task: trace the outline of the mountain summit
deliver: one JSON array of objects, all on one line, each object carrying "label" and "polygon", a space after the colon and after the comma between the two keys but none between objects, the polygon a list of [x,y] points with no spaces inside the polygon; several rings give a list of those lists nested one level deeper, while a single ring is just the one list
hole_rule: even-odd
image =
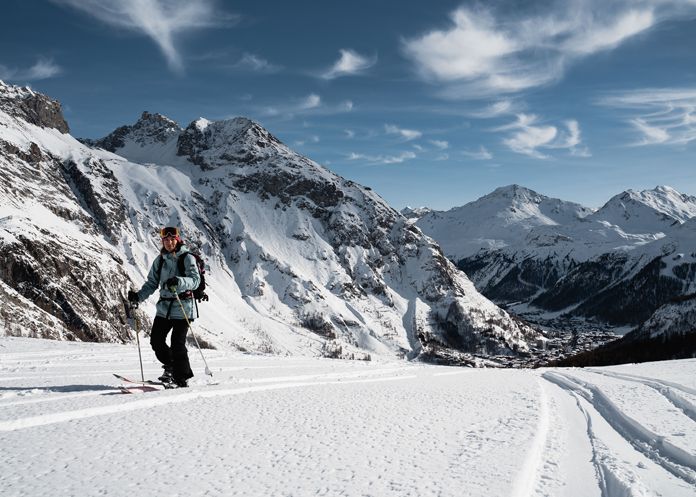
[{"label": "mountain summit", "polygon": [[473,255],[479,251],[520,245],[526,237],[530,229],[539,226],[564,224],[581,219],[592,213],[592,210],[575,203],[550,198],[518,185],[501,187],[471,203],[445,211],[432,211],[421,217],[416,224],[426,234],[438,241],[447,256],[454,261]]}]

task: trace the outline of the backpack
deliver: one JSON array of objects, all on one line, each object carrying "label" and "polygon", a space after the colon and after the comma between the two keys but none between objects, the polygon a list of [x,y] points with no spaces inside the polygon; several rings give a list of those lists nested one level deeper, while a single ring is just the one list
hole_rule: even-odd
[{"label": "backpack", "polygon": [[[206,287],[205,274],[205,262],[199,253],[188,252],[178,256],[177,267],[177,276],[185,276],[185,266],[184,261],[186,256],[189,255],[193,256],[200,275],[200,282],[197,288],[191,291],[193,298],[199,302],[209,300],[208,296],[205,292]],[[159,262],[157,270],[157,276],[158,280],[161,273],[163,262],[162,256],[159,256]]]}]

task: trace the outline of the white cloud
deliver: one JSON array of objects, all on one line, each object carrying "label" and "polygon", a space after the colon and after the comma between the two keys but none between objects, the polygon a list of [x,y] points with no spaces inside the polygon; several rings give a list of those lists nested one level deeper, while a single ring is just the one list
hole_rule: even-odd
[{"label": "white cloud", "polygon": [[492,118],[515,113],[517,111],[518,105],[511,100],[505,99],[491,104],[483,109],[469,113],[474,117],[483,118]]},{"label": "white cloud", "polygon": [[400,128],[395,125],[385,124],[385,132],[388,134],[399,135],[407,141],[413,140],[422,137],[422,132],[415,130],[406,129]]},{"label": "white cloud", "polygon": [[464,155],[470,158],[477,160],[492,160],[493,156],[484,146],[480,146],[479,151],[467,151],[467,150],[460,152]]},{"label": "white cloud", "polygon": [[353,139],[355,136],[355,132],[352,130],[348,129],[344,130],[344,131],[349,139]]},{"label": "white cloud", "polygon": [[328,69],[319,75],[324,79],[330,80],[340,77],[360,74],[364,72],[375,64],[377,60],[377,56],[369,57],[363,56],[352,50],[348,49],[341,49],[339,59]]},{"label": "white cloud", "polygon": [[299,110],[304,110],[315,109],[321,105],[321,99],[319,95],[314,94],[310,94],[301,102],[299,106]]},{"label": "white cloud", "polygon": [[413,61],[418,72],[423,78],[440,84],[440,95],[447,98],[476,98],[503,93],[513,93],[556,82],[563,77],[567,67],[581,59],[600,52],[614,49],[637,35],[646,32],[663,20],[696,13],[696,2],[685,3],[673,0],[551,0],[542,13],[520,16],[520,9],[469,8],[461,7],[450,13],[450,25],[403,41],[403,52]]},{"label": "white cloud", "polygon": [[212,0],[52,0],[56,3],[77,9],[109,25],[143,34],[152,39],[163,53],[171,69],[179,72],[183,71],[183,62],[175,41],[176,36],[185,32],[228,24],[237,17],[216,10]]},{"label": "white cloud", "polygon": [[293,143],[297,146],[302,146],[309,142],[310,143],[318,143],[320,140],[319,136],[315,135],[310,135],[307,139],[303,140],[298,140]]},{"label": "white cloud", "polygon": [[449,143],[448,141],[440,140],[430,140],[430,143],[434,146],[440,150],[445,150],[449,148]]},{"label": "white cloud", "polygon": [[277,117],[281,117],[285,119],[292,119],[299,115],[330,115],[350,112],[353,107],[352,102],[344,102],[328,105],[324,103],[320,95],[312,93],[307,96],[290,103],[285,102],[277,105],[269,105],[261,108],[257,111],[266,116]]},{"label": "white cloud", "polygon": [[245,52],[238,62],[234,64],[233,68],[268,74],[275,73],[281,70],[281,67],[270,63],[270,62],[256,55]]},{"label": "white cloud", "polygon": [[606,95],[598,100],[597,104],[627,112],[626,122],[640,134],[638,140],[630,145],[682,145],[696,140],[696,88],[663,88],[659,89],[644,89]]},{"label": "white cloud", "polygon": [[550,157],[539,149],[567,149],[571,155],[585,157],[589,156],[589,152],[585,147],[581,147],[581,136],[578,121],[572,120],[564,122],[565,130],[556,126],[538,124],[538,117],[534,115],[518,114],[516,122],[497,128],[498,131],[513,131],[513,133],[503,140],[503,144],[514,152],[536,158],[545,159]]},{"label": "white cloud", "polygon": [[347,157],[348,160],[355,161],[363,161],[372,164],[393,164],[402,163],[417,157],[415,153],[411,151],[404,151],[397,155],[377,155],[375,156],[362,154],[352,153]]},{"label": "white cloud", "polygon": [[62,68],[55,63],[52,59],[40,58],[34,65],[27,69],[9,68],[0,64],[0,79],[10,81],[34,81],[52,78],[62,73]]}]

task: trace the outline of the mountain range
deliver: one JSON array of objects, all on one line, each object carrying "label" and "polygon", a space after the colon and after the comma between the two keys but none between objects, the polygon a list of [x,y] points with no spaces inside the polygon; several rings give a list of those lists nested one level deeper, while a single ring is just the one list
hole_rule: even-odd
[{"label": "mountain range", "polygon": [[475,201],[445,212],[425,210],[421,217],[406,212],[420,229],[440,243],[446,256],[468,275],[480,291],[495,302],[533,322],[560,328],[577,327],[579,322],[610,328],[622,333],[644,324],[660,307],[696,290],[696,197],[683,194],[668,186],[642,191],[628,190],[613,197],[599,209],[587,208],[576,203],[550,198],[518,185],[500,188]]},{"label": "mountain range", "polygon": [[[180,225],[188,245],[206,258],[210,301],[200,304],[201,318],[193,322],[193,331],[209,346],[276,354],[298,354],[363,359],[379,356],[431,359],[453,358],[477,363],[473,354],[508,357],[527,356],[545,343],[544,333],[510,315],[481,295],[469,279],[444,256],[439,246],[371,190],[339,176],[287,147],[259,124],[243,117],[220,121],[198,119],[183,127],[161,114],[144,112],[135,124],[122,126],[100,140],[78,140],[71,136],[59,102],[32,90],[0,83],[0,299],[0,324],[5,334],[96,341],[130,341],[134,336],[124,312],[124,290],[140,286],[160,248],[158,229],[166,225]],[[140,329],[147,332],[154,309],[154,297],[139,312]]]}]

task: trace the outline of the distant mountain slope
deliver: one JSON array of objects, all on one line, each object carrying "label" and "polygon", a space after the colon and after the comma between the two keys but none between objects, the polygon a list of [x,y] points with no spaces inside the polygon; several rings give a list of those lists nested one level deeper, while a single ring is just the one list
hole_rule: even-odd
[{"label": "distant mountain slope", "polygon": [[498,303],[508,306],[528,318],[563,315],[595,319],[613,326],[635,326],[643,322],[660,306],[676,296],[693,291],[695,287],[696,254],[693,249],[693,217],[696,213],[696,197],[681,194],[672,188],[664,186],[641,192],[628,191],[615,196],[596,212],[557,200],[552,203],[545,197],[524,188],[513,186],[500,189],[476,201],[434,218],[432,213],[416,223],[446,247],[446,254],[470,254],[455,260],[482,293]]},{"label": "distant mountain slope", "polygon": [[416,224],[424,233],[438,241],[446,255],[454,261],[474,255],[481,249],[489,250],[510,246],[516,247],[523,244],[530,229],[539,226],[567,224],[590,215],[592,210],[575,203],[550,198],[518,185],[512,185],[499,188],[489,194],[461,207],[457,207],[445,212],[431,211],[420,218]]},{"label": "distant mountain slope", "polygon": [[[202,251],[207,260],[211,302],[201,304],[201,317],[193,326],[210,344],[264,352],[361,358],[376,355],[417,357],[438,350],[509,355],[525,352],[544,339],[536,330],[516,320],[479,294],[469,280],[442,255],[440,248],[370,190],[338,176],[310,160],[293,152],[258,124],[245,118],[213,122],[200,118],[184,128],[164,116],[145,112],[134,125],[120,127],[104,139],[76,141],[50,112],[50,121],[26,122],[22,110],[30,91],[2,85],[3,105],[0,114],[0,242],[3,254],[0,290],[10,297],[11,305],[2,307],[7,329],[16,335],[29,333],[22,320],[32,315],[32,334],[61,338],[99,340],[124,340],[129,336],[120,301],[128,281],[140,286],[159,247],[158,226],[180,224],[190,245]],[[41,95],[45,106],[60,105]],[[154,296],[144,308],[151,316]]]}]

